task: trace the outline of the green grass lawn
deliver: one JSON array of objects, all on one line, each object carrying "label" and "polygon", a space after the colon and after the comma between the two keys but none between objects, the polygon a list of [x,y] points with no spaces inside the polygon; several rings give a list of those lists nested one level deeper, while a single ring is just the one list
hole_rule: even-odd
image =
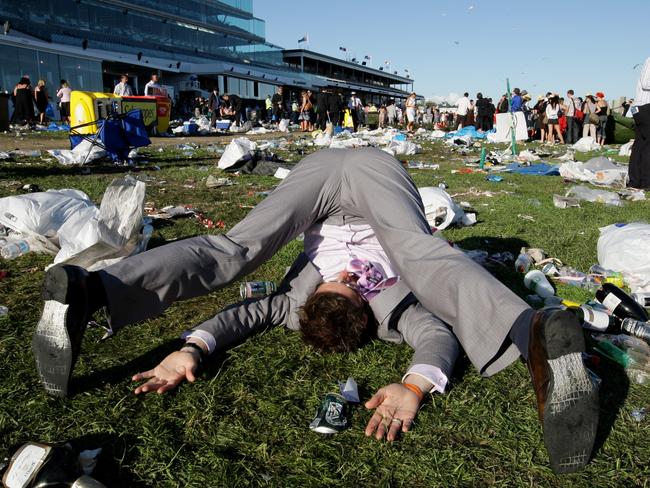
[{"label": "green grass lawn", "polygon": [[[205,297],[175,304],[161,317],[130,327],[102,342],[99,328],[87,332],[74,376],[71,397],[64,400],[47,397],[39,384],[31,351],[31,337],[41,312],[40,285],[51,256],[31,254],[0,265],[10,275],[0,282],[0,304],[9,307],[10,315],[0,318],[0,354],[3,366],[0,384],[0,458],[14,445],[27,441],[53,442],[74,439],[77,446],[104,448],[95,475],[109,486],[294,487],[347,486],[379,487],[494,486],[619,487],[650,485],[650,417],[638,423],[629,415],[632,409],[650,406],[650,386],[630,385],[621,371],[606,361],[596,370],[601,377],[602,420],[594,460],[580,473],[557,478],[550,470],[537,419],[534,395],[524,363],[517,363],[490,379],[481,379],[465,359],[460,361],[448,394],[431,396],[423,405],[413,430],[394,444],[364,438],[363,430],[372,413],[360,407],[354,411],[352,428],[333,437],[314,433],[307,428],[322,397],[350,375],[357,380],[363,400],[382,386],[399,380],[410,362],[410,348],[375,341],[353,354],[321,355],[302,345],[298,335],[282,328],[266,331],[213,361],[194,385],[184,385],[172,394],[134,397],[131,374],[151,368],[178,345],[178,333],[214,315],[220,308],[237,300],[239,282]],[[486,182],[484,174],[452,174],[450,170],[464,167],[463,158],[478,158],[478,148],[465,157],[439,143],[426,143],[424,152],[408,159],[441,164],[440,171],[418,170],[411,172],[418,186],[435,186],[444,180],[450,194],[491,191],[493,196],[465,194],[456,200],[469,202],[478,213],[478,223],[473,227],[445,230],[444,235],[466,249],[518,252],[520,246],[540,247],[567,264],[585,270],[597,261],[596,246],[600,227],[617,222],[648,220],[650,202],[628,202],[621,208],[586,202],[579,208],[561,210],[553,207],[552,194],[565,192],[569,185],[560,178],[506,175],[501,183]],[[205,180],[209,174],[219,175],[215,155],[199,148],[190,160],[171,148],[159,153],[154,147],[144,151],[150,164],[133,175],[147,180],[147,199],[156,205],[183,204],[199,207],[213,220],[223,219],[228,230],[262,199],[253,193],[272,188],[278,181],[268,177],[237,176],[236,185],[219,189],[206,189]],[[18,182],[46,188],[78,188],[98,202],[111,179],[125,172],[107,165],[91,167],[91,174],[30,158],[0,163],[0,197],[18,193]],[[248,278],[278,281],[303,244],[295,240]],[[151,245],[207,232],[194,218],[157,225]],[[509,267],[494,270],[498,278],[523,297],[527,295],[520,276]],[[559,294],[577,300],[591,298],[585,291],[559,286]],[[294,153],[282,153],[295,162],[301,157]]]}]

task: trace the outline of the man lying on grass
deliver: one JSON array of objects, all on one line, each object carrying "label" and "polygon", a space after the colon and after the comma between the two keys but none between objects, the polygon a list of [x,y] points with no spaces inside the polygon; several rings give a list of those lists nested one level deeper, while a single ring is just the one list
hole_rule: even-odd
[{"label": "man lying on grass", "polygon": [[155,368],[133,378],[149,380],[135,390],[139,392],[171,390],[183,380],[195,381],[194,372],[200,359],[218,348],[222,349],[264,326],[283,323],[301,329],[307,341],[322,349],[346,350],[358,344],[370,325],[367,303],[379,325],[378,336],[407,341],[415,347],[415,360],[404,379],[379,390],[366,405],[376,409],[365,432],[394,440],[399,431],[407,431],[425,391],[442,390],[456,354],[449,329],[479,373],[490,377],[523,355],[529,367],[552,469],[559,473],[575,471],[585,465],[591,456],[598,420],[598,397],[580,357],[585,348],[581,324],[570,311],[536,312],[478,264],[431,234],[416,187],[401,163],[381,150],[366,148],[353,150],[325,149],[303,159],[275,191],[226,234],[196,237],[168,244],[126,259],[97,273],[70,266],[55,266],[46,274],[43,293],[46,304],[33,341],[38,371],[48,393],[65,396],[86,324],[94,312],[106,306],[113,330],[160,314],[175,301],[205,295],[252,272],[300,233],[306,232],[306,264],[295,263],[277,295],[231,307],[186,334],[186,344]]}]

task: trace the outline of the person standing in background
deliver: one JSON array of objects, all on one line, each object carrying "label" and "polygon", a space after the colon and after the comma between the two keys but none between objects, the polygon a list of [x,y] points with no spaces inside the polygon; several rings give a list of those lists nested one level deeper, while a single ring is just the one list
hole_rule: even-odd
[{"label": "person standing in background", "polygon": [[584,114],[583,132],[582,136],[585,137],[589,136],[594,138],[595,141],[596,137],[597,125],[599,122],[598,114],[596,113],[597,109],[596,101],[592,94],[586,94],[585,99],[582,110]]},{"label": "person standing in background", "polygon": [[457,110],[456,109],[457,121],[457,129],[461,129],[463,127],[467,125],[467,116],[470,109],[471,104],[466,91],[463,96],[464,97],[459,98],[456,104]]},{"label": "person standing in background", "polygon": [[216,121],[220,114],[220,99],[219,95],[218,86],[215,85],[212,91],[208,100],[208,108],[211,112],[211,118],[210,127],[212,128],[216,127]]},{"label": "person standing in background", "polygon": [[123,97],[126,96],[133,96],[133,91],[131,87],[128,83],[128,75],[122,74],[120,78],[120,82],[116,84],[113,93],[114,95]]},{"label": "person standing in background", "polygon": [[597,92],[596,95],[597,99],[596,108],[596,112],[599,119],[599,123],[597,129],[597,142],[602,146],[604,145],[606,137],[606,128],[607,124],[608,112],[609,107],[603,92]]},{"label": "person standing in background", "polygon": [[31,124],[34,120],[35,116],[34,111],[34,96],[30,80],[28,76],[24,75],[15,86],[13,91],[14,111],[12,117],[12,123],[16,123],[21,124],[26,123]]},{"label": "person standing in background", "polygon": [[40,79],[37,84],[34,94],[35,103],[37,108],[39,112],[39,124],[44,125],[46,116],[46,112],[48,105],[49,101],[49,97],[47,92],[45,79]]},{"label": "person standing in background", "polygon": [[409,96],[406,101],[407,130],[407,132],[412,133],[414,130],[414,126],[416,115],[416,93],[412,92]]},{"label": "person standing in background", "polygon": [[66,80],[61,80],[61,85],[56,95],[60,100],[60,106],[61,122],[70,124],[70,100],[72,91],[69,85]]},{"label": "person standing in background", "polygon": [[636,94],[628,113],[634,118],[635,126],[635,137],[631,152],[628,171],[629,177],[629,181],[628,186],[635,188],[650,188],[650,57],[648,57],[643,65],[639,79],[636,88]]},{"label": "person standing in background", "polygon": [[573,144],[577,142],[578,134],[578,126],[576,118],[575,120],[576,104],[574,96],[574,92],[571,88],[567,93],[564,104],[562,108],[564,110],[567,122],[566,139],[566,144]]},{"label": "person standing in background", "polygon": [[149,82],[145,86],[144,92],[144,96],[154,96],[158,95],[160,87],[159,82],[159,78],[157,73],[153,73]]}]

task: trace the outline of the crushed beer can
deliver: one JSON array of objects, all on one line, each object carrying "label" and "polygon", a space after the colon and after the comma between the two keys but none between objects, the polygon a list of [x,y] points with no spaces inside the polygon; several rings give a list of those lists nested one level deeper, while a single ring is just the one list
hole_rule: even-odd
[{"label": "crushed beer can", "polygon": [[341,395],[334,393],[328,393],[320,405],[316,413],[315,417],[310,424],[310,429],[321,434],[335,434],[344,430],[350,427],[351,408],[347,400]]},{"label": "crushed beer can", "polygon": [[271,281],[252,281],[248,282],[243,282],[240,286],[240,295],[242,299],[253,298],[261,298],[269,295],[273,293],[277,290],[276,284]]}]

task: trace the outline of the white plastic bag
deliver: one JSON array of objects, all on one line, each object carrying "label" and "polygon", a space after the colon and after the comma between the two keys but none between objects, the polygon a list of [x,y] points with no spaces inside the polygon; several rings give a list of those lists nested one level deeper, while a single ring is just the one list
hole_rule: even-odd
[{"label": "white plastic bag", "polygon": [[605,268],[622,273],[626,284],[635,292],[650,291],[650,224],[639,222],[625,224],[614,224],[599,229],[601,234],[598,240],[597,249],[599,264]]},{"label": "white plastic bag", "polygon": [[82,266],[92,270],[133,253],[139,243],[145,192],[145,184],[130,177],[114,180],[107,189],[102,200],[101,207],[97,208],[85,193],[74,189],[52,190],[0,199],[0,224],[19,233],[33,242],[40,244],[39,249],[56,255],[53,263],[68,262]]},{"label": "white plastic bag", "polygon": [[453,200],[445,190],[437,187],[424,187],[418,189],[423,202],[426,217],[429,224],[439,230],[443,230],[453,224],[459,224],[468,226],[476,223],[475,214],[465,214],[464,210],[458,205]]},{"label": "white plastic bag", "polygon": [[48,150],[48,153],[56,158],[60,164],[65,165],[86,164],[96,160],[107,156],[107,152],[98,145],[94,145],[89,140],[83,139],[73,150]]},{"label": "white plastic bag", "polygon": [[631,139],[630,141],[622,145],[619,151],[619,156],[631,156],[631,150],[632,146],[634,143],[634,139]]},{"label": "white plastic bag", "polygon": [[281,119],[278,125],[278,131],[283,132],[288,132],[289,130],[290,119]]},{"label": "white plastic bag", "polygon": [[222,169],[227,169],[243,159],[251,157],[257,147],[256,143],[245,137],[233,139],[228,146],[227,146],[218,163],[218,167]]},{"label": "white plastic bag", "polygon": [[587,186],[578,185],[570,188],[567,192],[565,196],[575,198],[579,201],[597,202],[612,206],[622,206],[623,204],[618,193],[586,187]]},{"label": "white plastic bag", "polygon": [[574,181],[582,181],[591,183],[595,185],[621,187],[625,187],[628,179],[628,170],[627,166],[617,164],[602,156],[591,159],[585,163],[571,161],[561,164],[559,170],[561,176],[566,179]]},{"label": "white plastic bag", "polygon": [[601,149],[600,146],[593,137],[587,136],[589,137],[582,137],[571,147],[575,150],[581,152],[587,152]]},{"label": "white plastic bag", "polygon": [[399,155],[414,155],[422,151],[420,146],[410,141],[402,141],[392,140],[389,144],[385,151],[390,153],[394,156]]}]

